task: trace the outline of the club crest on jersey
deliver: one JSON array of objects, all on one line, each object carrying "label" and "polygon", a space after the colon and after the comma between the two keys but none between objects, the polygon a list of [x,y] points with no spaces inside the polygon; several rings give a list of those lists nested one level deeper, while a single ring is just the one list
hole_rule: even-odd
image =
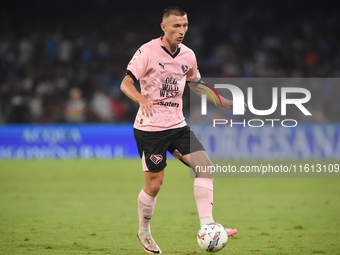
[{"label": "club crest on jersey", "polygon": [[158,154],[156,155],[152,154],[149,159],[155,164],[157,165],[158,164],[162,161],[163,158],[162,155]]},{"label": "club crest on jersey", "polygon": [[188,66],[186,65],[182,65],[181,68],[183,73],[185,74],[188,70]]}]

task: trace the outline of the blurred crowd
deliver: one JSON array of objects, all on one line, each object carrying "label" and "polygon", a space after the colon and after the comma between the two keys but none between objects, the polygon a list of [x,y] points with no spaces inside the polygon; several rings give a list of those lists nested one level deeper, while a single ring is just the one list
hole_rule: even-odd
[{"label": "blurred crowd", "polygon": [[[138,105],[123,95],[119,88],[128,63],[139,46],[152,39],[163,35],[159,25],[161,21],[162,9],[160,5],[131,13],[129,7],[122,4],[109,5],[110,1],[94,1],[88,9],[73,13],[71,8],[78,9],[66,1],[61,1],[62,5],[58,6],[59,16],[53,10],[58,7],[47,7],[48,1],[44,5],[45,13],[38,10],[28,17],[22,14],[24,7],[9,11],[9,15],[3,15],[7,11],[2,8],[0,31],[0,123],[118,123],[134,121]],[[340,17],[332,8],[310,10],[291,4],[283,6],[245,5],[243,1],[220,1],[209,8],[193,4],[182,6],[188,12],[189,22],[189,30],[183,43],[195,51],[202,77],[209,77],[290,78],[294,77],[309,78],[340,78]],[[312,92],[318,99],[318,107],[314,107],[316,116],[315,121],[335,122],[339,121],[340,109],[337,99],[340,98],[340,85],[321,88],[311,88]],[[187,107],[189,94],[186,89],[184,100]],[[60,12],[66,8],[70,8],[68,13]],[[33,1],[37,7],[39,2]]]}]

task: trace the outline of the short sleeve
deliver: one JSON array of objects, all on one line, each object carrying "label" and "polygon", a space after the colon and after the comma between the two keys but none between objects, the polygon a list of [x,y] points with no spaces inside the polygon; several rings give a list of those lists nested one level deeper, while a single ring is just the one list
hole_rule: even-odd
[{"label": "short sleeve", "polygon": [[129,74],[133,78],[135,82],[139,80],[142,76],[143,77],[146,72],[148,63],[148,56],[146,51],[141,47],[142,48],[138,49],[132,58],[127,67],[127,74]]},{"label": "short sleeve", "polygon": [[198,81],[202,78],[201,77],[198,67],[196,57],[194,53],[193,54],[192,61],[192,65],[188,73],[187,74],[187,81],[194,80],[194,81]]}]

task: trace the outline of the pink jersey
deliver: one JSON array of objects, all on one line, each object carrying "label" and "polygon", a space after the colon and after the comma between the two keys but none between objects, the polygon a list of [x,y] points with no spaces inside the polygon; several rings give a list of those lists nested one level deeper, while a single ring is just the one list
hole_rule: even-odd
[{"label": "pink jersey", "polygon": [[141,94],[146,98],[153,101],[160,100],[158,105],[155,105],[155,111],[152,117],[147,117],[142,115],[141,108],[137,113],[134,125],[134,128],[146,131],[160,131],[168,129],[178,128],[187,125],[182,110],[182,97],[186,82],[191,79],[200,80],[200,74],[197,67],[196,58],[194,52],[189,48],[182,44],[178,44],[178,50],[175,54],[171,54],[163,45],[160,37],[149,42],[141,46],[137,51],[128,65],[127,72],[135,81],[140,80]]}]

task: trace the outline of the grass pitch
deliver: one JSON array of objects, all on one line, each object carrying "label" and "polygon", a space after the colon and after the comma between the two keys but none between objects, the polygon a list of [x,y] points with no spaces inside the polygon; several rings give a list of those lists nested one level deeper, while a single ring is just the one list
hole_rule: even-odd
[{"label": "grass pitch", "polygon": [[[129,254],[145,254],[136,237],[138,225],[137,196],[143,185],[143,176],[140,160],[79,160],[61,161],[54,160],[38,161],[0,161],[0,254]],[[221,179],[214,181],[214,219],[228,227],[236,227],[239,232],[235,237],[229,239],[227,245],[219,254],[340,254],[340,179]],[[199,248],[196,239],[199,223],[192,189],[193,179],[189,177],[189,169],[176,160],[169,160],[162,189],[159,194],[157,204],[151,224],[153,236],[165,254],[208,254]],[[231,162],[236,165],[242,162]]]}]

